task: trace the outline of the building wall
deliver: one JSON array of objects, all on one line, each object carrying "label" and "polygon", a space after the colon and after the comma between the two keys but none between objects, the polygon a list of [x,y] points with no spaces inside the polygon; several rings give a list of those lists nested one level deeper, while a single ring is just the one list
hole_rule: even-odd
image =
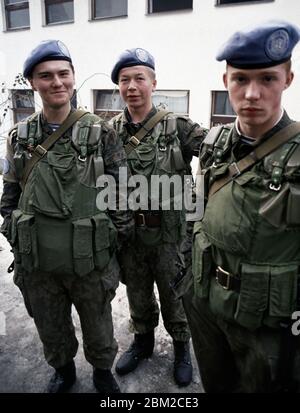
[{"label": "building wall", "polygon": [[[0,32],[0,120],[2,120],[7,90],[12,89],[16,75],[22,71],[23,62],[32,48],[42,40],[53,38],[62,40],[70,49],[76,72],[76,87],[78,91],[78,104],[93,111],[93,89],[113,89],[114,85],[110,79],[111,68],[120,52],[127,48],[140,47],[148,49],[155,56],[158,85],[158,89],[190,90],[189,114],[192,119],[208,127],[210,120],[211,90],[223,90],[222,75],[226,64],[215,61],[215,55],[218,48],[231,33],[248,24],[271,18],[282,18],[300,25],[300,0],[277,0],[270,2],[215,7],[215,0],[193,0],[193,10],[174,12],[169,12],[146,15],[146,0],[128,0],[128,17],[123,17],[89,22],[89,1],[74,0],[75,23],[48,26],[42,26],[42,0],[30,0],[30,12],[31,28],[27,30]],[[300,47],[296,47],[294,55],[294,69],[296,74],[294,84],[285,94],[284,105],[292,117],[300,119],[299,93],[300,89]],[[12,114],[10,110],[0,126],[0,155],[2,150],[4,138],[12,122]],[[36,95],[37,110],[40,103]]]}]

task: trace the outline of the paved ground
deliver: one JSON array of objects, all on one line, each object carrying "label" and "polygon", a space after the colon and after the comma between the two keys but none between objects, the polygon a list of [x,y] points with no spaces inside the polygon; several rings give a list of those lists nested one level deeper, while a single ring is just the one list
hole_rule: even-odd
[{"label": "paved ground", "polygon": [[[19,291],[12,281],[12,275],[8,274],[6,270],[12,260],[12,255],[9,250],[9,245],[0,233],[0,393],[43,393],[53,370],[44,360],[42,347],[32,319],[27,314]],[[166,334],[160,319],[160,324],[156,331],[156,343],[153,356],[149,359],[142,362],[138,370],[124,377],[117,377],[122,393],[197,393],[202,392],[201,382],[193,353],[194,374],[192,383],[187,388],[180,388],[174,384],[172,376],[173,362],[173,355],[171,338]],[[125,288],[121,284],[113,303],[113,312],[115,335],[119,345],[119,354],[127,348],[131,341],[132,337],[127,331],[128,321],[128,309]],[[78,317],[74,309],[74,320],[76,327],[76,332],[80,345],[76,360],[78,379],[72,390],[75,393],[95,393],[91,377],[92,368],[85,360],[82,352],[81,333]],[[1,176],[0,193],[1,194],[2,177]]]}]

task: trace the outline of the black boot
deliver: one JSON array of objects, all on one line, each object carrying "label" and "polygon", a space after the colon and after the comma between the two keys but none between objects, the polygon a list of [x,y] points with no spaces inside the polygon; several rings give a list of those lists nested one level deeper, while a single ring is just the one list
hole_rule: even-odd
[{"label": "black boot", "polygon": [[71,362],[59,368],[55,369],[55,373],[54,374],[51,378],[47,388],[47,392],[50,393],[64,393],[69,390],[76,380],[76,370],[74,361],[72,360]]},{"label": "black boot", "polygon": [[154,330],[153,330],[145,334],[135,334],[134,340],[127,351],[121,356],[116,365],[116,372],[121,375],[124,375],[136,369],[140,361],[151,356],[153,352],[154,344]]},{"label": "black boot", "polygon": [[175,358],[174,363],[174,378],[176,383],[180,386],[185,386],[189,385],[192,379],[192,373],[193,369],[192,367],[189,346],[189,342],[175,341],[175,339],[173,343],[174,345],[174,354]]},{"label": "black boot", "polygon": [[98,393],[120,393],[120,389],[115,379],[110,370],[95,368],[94,367],[93,376],[93,381]]}]

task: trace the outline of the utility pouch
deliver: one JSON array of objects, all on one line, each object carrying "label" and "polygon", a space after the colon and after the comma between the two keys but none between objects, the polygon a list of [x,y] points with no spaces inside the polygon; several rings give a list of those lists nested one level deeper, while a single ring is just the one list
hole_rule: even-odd
[{"label": "utility pouch", "polygon": [[287,217],[286,215],[287,226],[290,227],[300,226],[300,188],[299,184],[297,185],[290,183],[289,188],[290,186],[290,190],[287,203]]},{"label": "utility pouch", "polygon": [[[94,257],[95,266],[98,270],[102,270],[108,263],[110,259],[111,255],[110,247],[115,240],[116,236],[116,231],[114,227],[110,228],[109,218],[103,214],[100,214],[93,217],[92,220],[94,227],[94,246],[95,250]],[[110,236],[110,231],[112,233]]]},{"label": "utility pouch", "polygon": [[36,224],[33,215],[23,214],[19,217],[17,224],[17,235],[18,241],[17,246],[17,250],[20,255],[21,266],[29,273],[38,268],[39,264],[38,260],[37,241],[37,237]]},{"label": "utility pouch", "polygon": [[297,302],[297,285],[298,269],[298,265],[290,265],[275,267],[271,267],[270,291],[269,306],[269,315],[273,317],[277,317],[290,318],[292,313],[296,310]]},{"label": "utility pouch", "polygon": [[213,272],[215,267],[213,262],[211,248],[211,244],[206,237],[204,233],[200,228],[201,223],[196,222],[194,230],[194,238],[192,252],[192,263],[192,270],[194,278],[194,289],[196,294],[201,298],[207,298],[209,294],[210,284]]},{"label": "utility pouch", "polygon": [[269,279],[270,275],[269,266],[264,266],[249,264],[242,264],[241,273],[241,287],[238,299],[236,312],[234,316],[235,320],[241,325],[250,330],[254,330],[260,327],[262,323],[263,317],[268,305],[269,293]]},{"label": "utility pouch", "polygon": [[94,269],[93,250],[93,228],[91,220],[89,218],[85,218],[73,222],[73,248],[74,270],[77,275],[83,276],[89,273]]}]

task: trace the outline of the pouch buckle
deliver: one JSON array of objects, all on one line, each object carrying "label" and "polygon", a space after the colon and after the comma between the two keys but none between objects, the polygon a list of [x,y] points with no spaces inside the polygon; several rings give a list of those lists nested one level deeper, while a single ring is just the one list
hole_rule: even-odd
[{"label": "pouch buckle", "polygon": [[139,145],[140,141],[139,139],[134,136],[131,136],[131,137],[128,142],[135,148]]},{"label": "pouch buckle", "polygon": [[39,145],[37,145],[34,151],[35,154],[40,158],[44,157],[46,155],[47,151],[43,146]]}]

